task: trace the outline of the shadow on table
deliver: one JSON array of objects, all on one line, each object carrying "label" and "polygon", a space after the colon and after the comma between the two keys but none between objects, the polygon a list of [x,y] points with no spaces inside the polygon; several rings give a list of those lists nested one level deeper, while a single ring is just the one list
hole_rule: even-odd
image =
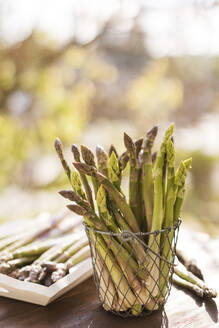
[{"label": "shadow on table", "polygon": [[204,304],[206,312],[208,313],[213,322],[217,323],[218,321],[218,310],[216,302],[212,299],[204,298],[203,299],[195,295],[190,291],[186,289],[180,287],[176,285],[174,285],[175,288],[179,290],[183,290],[184,293],[188,295],[196,302],[197,306],[202,307]]},{"label": "shadow on table", "polygon": [[122,318],[118,316],[106,312],[101,308],[99,308],[99,309],[95,311],[95,315],[89,323],[87,327],[90,328],[98,328],[106,326],[106,321],[107,323],[107,327],[119,328],[124,327],[128,328],[133,327],[139,327],[162,328],[168,328],[168,319],[165,310],[158,311],[152,314],[136,318],[128,317],[130,318]]},{"label": "shadow on table", "polygon": [[212,320],[216,323],[218,322],[218,310],[217,305],[215,301],[211,299],[208,299],[204,301],[205,308]]}]

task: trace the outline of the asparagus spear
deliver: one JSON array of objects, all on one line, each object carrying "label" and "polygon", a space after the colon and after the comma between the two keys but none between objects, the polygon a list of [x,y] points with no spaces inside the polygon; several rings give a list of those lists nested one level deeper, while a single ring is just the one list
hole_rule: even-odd
[{"label": "asparagus spear", "polygon": [[109,158],[111,156],[112,152],[114,152],[118,160],[119,155],[118,157],[118,153],[114,145],[112,143],[109,149]]},{"label": "asparagus spear", "polygon": [[142,148],[143,140],[143,138],[141,138],[135,141],[136,154],[137,159]]},{"label": "asparagus spear", "polygon": [[[131,254],[132,251],[133,255],[133,256],[137,261],[140,267],[144,266],[147,262],[147,258],[144,247],[134,238],[130,238],[129,245],[123,241],[122,242],[124,246],[129,252]],[[110,227],[110,222],[108,223],[110,228],[113,232],[118,233],[122,231],[125,231],[132,232],[131,228],[130,227],[119,211],[117,210],[116,205],[112,200],[110,203],[110,208],[116,220],[118,227]],[[105,199],[103,202],[103,206],[107,206],[106,201]],[[104,194],[100,196],[104,197]],[[104,211],[104,209],[101,210]]]},{"label": "asparagus spear", "polygon": [[[65,237],[67,238],[59,244],[52,247],[47,251],[45,252],[39,257],[34,262],[30,267],[26,268],[28,275],[28,279],[27,277],[26,281],[34,282],[38,282],[42,281],[45,277],[47,272],[47,267],[43,266],[44,262],[48,261],[52,261],[59,257],[62,253],[72,245],[79,239],[80,239],[81,234],[78,235]],[[21,273],[26,270],[24,269],[25,270],[21,270]]]},{"label": "asparagus spear", "polygon": [[[70,257],[66,263],[62,264],[63,263],[58,263],[57,268],[54,272],[52,272],[51,278],[54,283],[64,277],[69,270],[70,269],[74,266],[90,257],[90,249],[88,245],[84,247],[83,247],[79,250],[75,254]],[[63,265],[60,265],[61,264]]]},{"label": "asparagus spear", "polygon": [[61,190],[63,191],[59,191],[59,194],[65,198],[77,203],[83,207],[88,211],[92,213],[94,212],[89,203],[81,197],[76,192],[69,190]]},{"label": "asparagus spear", "polygon": [[204,295],[203,289],[202,289],[196,285],[193,284],[193,283],[186,281],[182,279],[176,275],[174,274],[172,278],[173,283],[178,286],[189,290],[191,291],[199,297],[201,297],[201,299]]},{"label": "asparagus spear", "polygon": [[[162,143],[153,169],[154,177],[154,207],[152,221],[152,231],[159,230],[162,228],[163,219],[164,215],[163,192],[163,175],[164,159],[166,151],[166,144],[168,140],[171,136],[173,132],[174,126],[175,125],[171,124],[165,133],[164,138]],[[150,276],[148,280],[148,283],[150,287],[151,293],[155,298],[159,292],[159,287],[157,282],[159,281],[159,268],[160,262],[158,257],[154,253],[148,255],[150,255],[148,270],[150,272]],[[155,236],[150,234],[148,245],[155,253],[159,253],[160,249],[160,235]]]},{"label": "asparagus spear", "polygon": [[182,251],[179,251],[177,248],[176,253],[177,257],[180,262],[184,265],[187,270],[195,275],[195,276],[204,281],[204,277],[200,269],[197,265],[195,261],[186,258]]},{"label": "asparagus spear", "polygon": [[90,233],[90,237],[94,245],[96,245],[96,249],[106,265],[106,266],[109,271],[120,299],[122,300],[121,305],[128,309],[129,308],[136,302],[136,298],[131,289],[118,264],[117,264],[113,255],[100,235],[95,236],[93,232],[91,230]]},{"label": "asparagus spear", "polygon": [[88,241],[86,235],[84,235],[75,243],[66,250],[59,256],[56,258],[56,262],[59,263],[65,262],[66,261],[72,256],[75,254],[81,249],[88,245]]},{"label": "asparagus spear", "polygon": [[86,199],[86,197],[82,187],[82,185],[79,173],[76,171],[72,171],[71,174],[71,183],[74,191],[84,199]]},{"label": "asparagus spear", "polygon": [[108,178],[104,176],[100,173],[93,167],[82,163],[73,163],[75,167],[78,171],[96,178],[100,184],[102,183],[104,187],[115,202],[118,208],[120,209],[124,216],[126,220],[132,229],[133,232],[138,232],[139,230],[138,224],[134,215],[126,201],[125,196],[118,191]]},{"label": "asparagus spear", "polygon": [[164,191],[163,190],[163,173],[164,159],[166,152],[166,144],[168,140],[171,136],[173,132],[174,126],[175,125],[171,124],[165,133],[164,138],[157,156],[153,171],[154,175],[154,208],[152,222],[152,231],[154,231],[158,229],[161,229],[163,221],[164,212],[163,195]]},{"label": "asparagus spear", "polygon": [[120,185],[121,181],[120,177],[120,173],[119,164],[116,156],[114,152],[112,152],[108,161],[108,171],[109,179],[120,192],[121,192]]},{"label": "asparagus spear", "polygon": [[190,272],[184,272],[179,269],[180,268],[174,267],[174,273],[179,277],[187,282],[188,282],[197,286],[203,290],[203,295],[209,298],[213,298],[217,297],[217,292],[213,289],[208,287],[205,283]]},{"label": "asparagus spear", "polygon": [[0,241],[0,251],[5,251],[6,248],[16,242],[20,239],[26,235],[26,233],[21,233],[14,236],[15,235],[13,235]]},{"label": "asparagus spear", "polygon": [[[119,260],[125,265],[124,261],[128,261],[130,266],[132,270],[138,274],[140,278],[144,279],[147,274],[144,269],[140,268],[139,267],[135,260],[133,259],[132,254],[129,253],[122,244],[119,243],[116,239],[112,237],[110,238],[107,236],[103,236],[104,241],[107,243],[108,247],[112,250],[116,257],[119,257]],[[106,225],[100,220],[96,216],[96,220],[94,223],[94,213],[92,216],[91,212],[87,212],[84,216],[85,221],[89,226],[94,227],[102,231],[108,232],[109,231]],[[99,204],[103,207],[103,203]],[[120,249],[120,252],[117,252],[118,249]],[[72,207],[68,206],[70,210]],[[101,210],[103,213],[103,208]],[[106,213],[106,211],[104,215],[108,214]]]},{"label": "asparagus spear", "polygon": [[[114,238],[108,238],[107,236],[103,236],[104,241],[105,241],[116,257],[120,259],[118,260],[126,266],[126,262],[128,262],[131,269],[136,273],[137,273],[140,278],[144,279],[147,274],[147,273],[144,269],[144,268],[139,267],[135,260],[133,259],[132,254],[129,253],[122,244],[121,244]],[[92,217],[91,212],[87,212],[87,215],[84,215],[85,222],[90,226],[93,227],[100,229],[101,231],[105,231],[108,232],[107,226],[96,217],[96,219],[95,224],[93,219],[94,217],[94,213]],[[102,213],[104,213],[104,215],[108,215],[105,209],[103,209],[104,206],[102,200],[100,202],[98,197],[99,204],[101,208]],[[96,227],[96,220],[98,224],[98,227]],[[116,251],[120,248],[120,252]],[[73,208],[69,206],[70,210],[71,209]]]},{"label": "asparagus spear", "polygon": [[65,159],[64,158],[63,151],[63,147],[61,142],[59,138],[56,138],[55,143],[54,145],[57,153],[59,157],[65,172],[71,184],[71,171]]},{"label": "asparagus spear", "polygon": [[[87,147],[83,145],[81,147],[81,151],[82,157],[85,163],[88,165],[92,166],[96,168],[95,159],[94,160],[94,155],[91,150]],[[91,177],[94,190],[95,196],[96,199],[96,196],[98,188],[98,183],[95,178],[96,177]]]},{"label": "asparagus spear", "polygon": [[82,248],[76,253],[71,256],[66,263],[67,268],[68,270],[77,264],[85,260],[90,257],[90,249],[88,245],[86,245],[86,246]]},{"label": "asparagus spear", "polygon": [[98,165],[98,169],[103,175],[108,176],[108,170],[107,166],[108,160],[108,156],[104,149],[102,149],[104,148],[98,145],[96,148],[96,154]]},{"label": "asparagus spear", "polygon": [[103,219],[103,220],[106,225],[111,231],[115,233],[119,233],[120,231],[109,211],[107,207],[107,198],[105,190],[103,187],[103,185],[100,185],[99,190],[98,188],[97,196],[96,200],[100,215]]},{"label": "asparagus spear", "polygon": [[155,125],[147,134],[146,138],[142,156],[143,161],[142,172],[143,194],[144,203],[145,207],[146,219],[146,226],[148,231],[151,231],[152,224],[153,208],[153,197],[154,189],[153,185],[152,166],[152,160],[151,149],[152,149],[157,133],[158,129]]},{"label": "asparagus spear", "polygon": [[34,232],[30,231],[30,232],[27,231],[23,236],[6,248],[7,252],[11,252],[34,241],[37,238],[56,227],[59,222],[63,219],[63,215],[58,215],[55,217],[53,217],[49,220],[51,221],[46,222],[39,227],[36,228]]},{"label": "asparagus spear", "polygon": [[32,243],[26,246],[19,248],[12,252],[12,255],[13,259],[26,257],[31,256],[40,255],[52,247],[58,244],[59,244],[67,238],[65,237],[58,237],[60,238],[45,239],[47,240],[37,241]]},{"label": "asparagus spear", "polygon": [[[174,212],[173,214],[175,200],[176,200],[177,187],[174,182],[175,178],[175,152],[173,143],[170,138],[169,138],[166,144],[167,180],[166,203],[165,209],[165,213],[163,225],[164,228],[171,227],[173,226],[173,220]],[[162,254],[161,252],[162,257],[171,262],[172,254],[171,248],[174,231],[172,230],[162,234],[161,238],[162,250]],[[167,284],[169,279],[169,273],[171,269],[169,264],[161,260],[160,265],[160,269],[162,273],[160,276],[160,283],[159,281],[161,297],[165,297],[167,288]]]},{"label": "asparagus spear", "polygon": [[189,158],[181,163],[178,169],[176,174],[175,183],[178,187],[177,195],[176,200],[174,207],[174,224],[179,218],[181,209],[185,193],[185,181],[187,174],[189,168],[190,170],[192,160],[193,159]]},{"label": "asparagus spear", "polygon": [[123,172],[126,167],[129,160],[129,156],[127,151],[126,151],[120,156],[118,161],[119,161],[120,174]]},{"label": "asparagus spear", "polygon": [[132,211],[136,218],[139,228],[141,225],[141,206],[139,198],[139,176],[140,172],[138,164],[136,148],[136,146],[132,139],[125,133],[124,134],[124,143],[127,150],[129,154],[130,159],[129,160],[130,165],[129,184],[129,204]]},{"label": "asparagus spear", "polygon": [[[81,180],[82,182],[86,193],[87,199],[90,204],[93,209],[94,207],[92,193],[92,192],[86,177],[85,175],[80,173]],[[72,151],[74,158],[75,161],[80,162],[81,162],[80,155],[80,153],[77,146],[74,143],[72,146]]]},{"label": "asparagus spear", "polygon": [[91,243],[92,251],[93,255],[96,260],[95,263],[95,267],[96,273],[98,277],[99,283],[99,288],[98,290],[100,299],[103,304],[105,310],[109,311],[109,310],[113,309],[117,311],[126,310],[125,308],[120,307],[121,305],[119,301],[118,295],[116,291],[115,287],[110,274],[103,260],[95,249],[95,248]]},{"label": "asparagus spear", "polygon": [[1,263],[0,266],[0,273],[7,274],[8,274],[14,270],[16,268],[22,267],[22,266],[26,264],[31,263],[36,259],[36,256],[31,256],[33,257],[27,257],[16,259],[11,260],[6,263],[6,262]]}]

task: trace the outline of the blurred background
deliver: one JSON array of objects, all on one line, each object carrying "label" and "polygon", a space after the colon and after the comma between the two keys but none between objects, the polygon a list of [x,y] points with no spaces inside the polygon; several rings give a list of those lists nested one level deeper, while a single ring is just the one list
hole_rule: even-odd
[{"label": "blurred background", "polygon": [[159,138],[163,135],[164,130],[171,121],[176,123],[175,143],[177,148],[177,161],[188,156],[193,156],[193,167],[189,179],[186,199],[183,210],[183,218],[192,228],[215,235],[219,234],[219,40],[219,4],[215,1],[184,1],[168,0],[164,1],[130,0],[93,1],[85,0],[32,0],[8,1],[0,0],[0,221],[34,216],[44,210],[55,212],[64,206],[63,200],[56,192],[67,184],[53,146],[55,137],[59,136],[63,143],[67,157],[71,163],[70,147],[72,143],[85,144],[93,149],[97,143],[108,149],[113,142],[119,151],[123,151],[123,131],[135,138],[142,136],[154,125],[159,125]]}]

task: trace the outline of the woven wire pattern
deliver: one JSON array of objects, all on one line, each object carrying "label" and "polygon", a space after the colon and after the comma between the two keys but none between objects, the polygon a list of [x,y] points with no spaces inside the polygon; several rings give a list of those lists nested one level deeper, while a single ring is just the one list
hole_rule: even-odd
[{"label": "woven wire pattern", "polygon": [[122,317],[137,316],[150,313],[163,307],[170,293],[172,282],[172,278],[178,232],[182,220],[178,220],[178,222],[172,227],[147,233],[143,232],[134,233],[126,231],[120,233],[106,232],[96,230],[84,225],[89,241],[94,274],[94,279],[98,294],[99,299],[104,309]]}]

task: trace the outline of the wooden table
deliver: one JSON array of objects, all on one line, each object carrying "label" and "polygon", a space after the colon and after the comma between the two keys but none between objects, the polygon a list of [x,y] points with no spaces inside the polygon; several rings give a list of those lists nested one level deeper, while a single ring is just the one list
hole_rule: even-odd
[{"label": "wooden table", "polygon": [[[136,328],[140,327],[157,328],[204,328],[219,327],[217,305],[219,305],[218,297],[215,301],[211,300],[202,300],[188,292],[183,291],[173,287],[170,296],[163,312],[159,311],[149,316],[142,317],[135,319],[123,319],[112,314],[105,312],[100,306],[97,297],[92,277],[62,297],[46,307],[39,306],[12,300],[5,298],[0,298],[0,328],[33,328],[37,327],[42,328],[52,327],[57,328],[68,328],[72,327],[79,328],[118,328],[123,327],[127,328],[131,327]],[[186,234],[186,238],[180,238],[184,245],[188,245],[190,256],[194,252],[199,261],[204,272],[215,288],[218,284],[219,263],[217,252],[219,248],[219,242],[207,240],[207,236],[195,235]]]}]

